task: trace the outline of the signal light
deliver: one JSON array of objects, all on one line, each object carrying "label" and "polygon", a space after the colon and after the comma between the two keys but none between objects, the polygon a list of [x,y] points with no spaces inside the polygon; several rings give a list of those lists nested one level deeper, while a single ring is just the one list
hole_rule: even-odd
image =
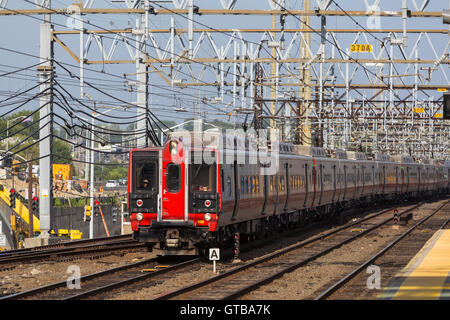
[{"label": "signal light", "polygon": [[16,196],[15,191],[14,189],[10,189],[10,208],[14,208],[16,207],[15,202],[15,198]]},{"label": "signal light", "polygon": [[178,142],[176,141],[171,141],[170,143],[170,147],[169,147],[171,155],[174,156],[178,153]]},{"label": "signal light", "polygon": [[95,200],[94,203],[94,216],[98,216],[100,212],[99,205],[99,201]]},{"label": "signal light", "polygon": [[39,211],[39,208],[38,199],[36,196],[32,198],[32,213],[35,215],[37,215]]},{"label": "signal light", "polygon": [[85,208],[84,216],[84,220],[85,222],[89,222],[91,219],[91,206],[86,205]]}]

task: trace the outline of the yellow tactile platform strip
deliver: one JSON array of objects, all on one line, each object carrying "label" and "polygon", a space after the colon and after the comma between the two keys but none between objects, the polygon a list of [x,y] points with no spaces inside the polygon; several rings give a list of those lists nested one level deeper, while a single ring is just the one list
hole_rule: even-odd
[{"label": "yellow tactile platform strip", "polygon": [[390,299],[411,300],[415,299],[426,300],[450,300],[450,230],[439,230],[431,237],[420,251],[415,256],[402,271],[400,271],[378,297],[382,299]]}]

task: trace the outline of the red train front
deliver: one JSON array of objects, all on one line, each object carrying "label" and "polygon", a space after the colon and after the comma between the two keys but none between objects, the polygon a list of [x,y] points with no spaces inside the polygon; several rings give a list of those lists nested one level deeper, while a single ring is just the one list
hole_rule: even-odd
[{"label": "red train front", "polygon": [[[216,231],[221,197],[220,190],[220,172],[217,149],[211,148],[192,148],[190,138],[179,138],[170,138],[163,147],[151,147],[140,149],[135,149],[130,152],[129,165],[128,204],[134,239],[148,244],[149,248],[162,250],[164,254],[198,254],[200,249],[205,246],[211,231]],[[202,160],[203,151],[207,153],[213,161],[209,164]]]}]

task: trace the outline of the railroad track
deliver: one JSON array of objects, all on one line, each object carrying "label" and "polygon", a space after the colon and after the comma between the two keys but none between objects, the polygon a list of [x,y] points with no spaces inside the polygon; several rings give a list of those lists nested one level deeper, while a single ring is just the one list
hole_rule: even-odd
[{"label": "railroad track", "polygon": [[113,241],[128,240],[132,240],[132,235],[126,234],[127,235],[122,235],[89,239],[84,239],[69,241],[61,242],[53,244],[41,246],[30,248],[24,248],[4,251],[0,252],[0,258],[8,256],[14,256],[27,253],[34,252],[42,251],[59,248],[77,247],[81,245],[88,244],[100,244],[109,242]]},{"label": "railroad track", "polygon": [[[370,265],[376,265],[383,268],[383,278],[387,281],[393,277],[397,271],[407,264],[410,260],[422,247],[425,243],[437,230],[446,228],[450,224],[450,219],[436,214],[444,209],[448,210],[449,200],[430,214],[419,221],[370,258],[362,263],[352,271],[345,276],[339,279],[335,279],[333,283],[315,297],[315,300],[332,299],[332,298],[341,299],[346,299],[363,298],[364,291],[369,297],[374,291],[368,289],[366,284],[367,274],[362,272]],[[384,256],[391,254],[391,260]],[[384,257],[388,263],[384,263],[381,261]],[[358,282],[355,278],[359,276],[361,277]],[[393,266],[391,261],[395,261],[395,266]],[[353,286],[351,283],[354,278],[355,280]]]},{"label": "railroad track", "polygon": [[[193,259],[185,263],[178,265],[171,264],[164,268],[156,268],[151,265],[157,262],[156,258],[146,260],[142,262],[129,264],[125,266],[104,271],[85,276],[80,279],[82,290],[63,290],[68,284],[64,281],[55,283],[4,297],[0,299],[85,299],[91,297],[100,298],[109,296],[112,289],[125,288],[126,286],[134,284],[133,289],[141,283],[143,287],[148,286],[147,280],[153,278],[160,283],[171,278],[170,272],[176,270],[187,273],[195,267],[195,264],[202,261],[200,258]],[[274,238],[272,237],[268,240],[257,241],[258,244],[253,243],[242,245],[242,252],[248,252],[255,248],[255,246],[267,244]],[[232,249],[227,252],[223,252],[222,257],[232,256]],[[283,236],[289,236],[292,232],[288,232]],[[59,294],[55,294],[54,290],[58,290]],[[151,270],[143,273],[144,269]],[[185,268],[185,270],[180,270],[180,268]],[[291,235],[295,234],[294,230]]]},{"label": "railroad track", "polygon": [[[151,259],[143,261],[85,276],[81,278],[81,290],[72,290],[64,289],[68,286],[65,281],[60,282],[4,297],[3,299],[79,299],[94,298],[99,299],[111,296],[111,290],[117,289],[122,290],[130,286],[133,291],[137,289],[150,286],[148,280],[152,278],[153,282],[160,284],[173,277],[172,271],[177,270],[177,274],[182,273],[188,274],[196,268],[196,264],[201,262],[201,258],[195,258],[182,263],[168,265],[163,268],[157,268],[155,259]],[[300,243],[299,248],[312,244],[332,235],[383,215],[392,212],[392,207],[380,212],[372,214],[358,221],[338,228],[325,234]],[[281,253],[269,255],[275,257],[295,249],[292,245]],[[242,252],[249,251],[255,246],[252,242],[249,246],[242,246]],[[419,204],[406,210],[401,214],[411,211],[422,204]],[[255,263],[252,263],[243,267],[247,268],[251,267]],[[383,222],[386,223],[392,219],[388,219]],[[267,239],[260,242],[263,243],[267,242]],[[224,252],[223,257],[228,256]],[[143,272],[144,268],[148,271]],[[241,266],[237,269],[243,269]],[[224,276],[224,273],[218,277]],[[167,296],[159,298],[167,298]],[[266,257],[261,260],[269,258]]]},{"label": "railroad track", "polygon": [[106,240],[107,239],[77,242],[76,244],[68,245],[64,247],[50,247],[45,249],[35,250],[29,250],[9,252],[0,255],[0,270],[8,269],[19,263],[27,263],[45,260],[68,261],[80,258],[95,257],[103,257],[111,253],[116,253],[119,251],[145,248],[144,244],[136,242],[129,237],[128,238],[122,237],[122,238]]},{"label": "railroad track", "polygon": [[[289,272],[293,271],[298,268],[344,245],[377,229],[393,220],[392,209],[387,209],[353,223],[341,227],[327,233],[288,247],[284,249],[253,261],[234,268],[204,281],[199,282],[157,297],[156,300],[178,299],[201,300],[220,299],[222,300],[239,298],[263,285],[267,284]],[[399,213],[399,217],[420,207],[424,203],[420,203]],[[351,230],[360,229],[356,234]],[[355,228],[358,224],[361,228]]]},{"label": "railroad track", "polygon": [[153,277],[165,275],[181,268],[190,266],[200,260],[200,258],[196,258],[179,263],[173,263],[162,265],[159,263],[158,258],[153,258],[95,273],[80,277],[80,289],[69,287],[67,281],[62,281],[7,296],[0,298],[0,300],[18,300],[27,299],[50,300],[59,300],[82,299],[107,292],[115,288],[135,283],[135,282],[148,280]]}]

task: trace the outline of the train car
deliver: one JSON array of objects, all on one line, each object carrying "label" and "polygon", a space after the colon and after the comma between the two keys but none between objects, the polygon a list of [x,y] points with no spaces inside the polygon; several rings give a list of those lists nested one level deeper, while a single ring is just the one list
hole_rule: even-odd
[{"label": "train car", "polygon": [[[150,249],[158,249],[163,255],[194,254],[203,253],[208,247],[232,242],[233,235],[238,233],[247,239],[257,238],[299,223],[307,223],[318,218],[331,217],[344,208],[349,208],[378,200],[393,200],[414,197],[425,192],[430,194],[448,191],[450,162],[443,166],[429,163],[416,163],[411,157],[404,155],[392,157],[378,154],[375,160],[368,160],[364,154],[355,152],[336,151],[332,157],[326,156],[324,149],[280,143],[277,156],[270,159],[277,164],[274,169],[266,163],[262,163],[251,139],[237,136],[211,136],[208,141],[196,141],[196,137],[190,134],[184,135],[173,134],[162,147],[153,147],[131,150],[128,183],[128,204],[133,235],[136,240],[146,243]],[[269,151],[268,159],[274,153]]]},{"label": "train car", "polygon": [[446,193],[450,192],[450,160],[445,160],[443,167],[444,171],[444,184],[445,186],[444,193]]},{"label": "train car", "polygon": [[[185,147],[182,139],[173,138],[168,140],[163,148],[148,148],[130,151],[128,198],[130,210],[130,217],[134,238],[139,241],[148,243],[151,248],[155,247],[172,254],[193,254],[197,244],[204,240],[209,231],[215,231],[217,227],[217,215],[220,209],[222,195],[221,190],[220,165],[218,159],[219,155],[218,150],[211,148],[199,150]],[[198,151],[206,151],[213,155],[213,163],[195,162]],[[189,164],[192,158],[193,163]]]}]

